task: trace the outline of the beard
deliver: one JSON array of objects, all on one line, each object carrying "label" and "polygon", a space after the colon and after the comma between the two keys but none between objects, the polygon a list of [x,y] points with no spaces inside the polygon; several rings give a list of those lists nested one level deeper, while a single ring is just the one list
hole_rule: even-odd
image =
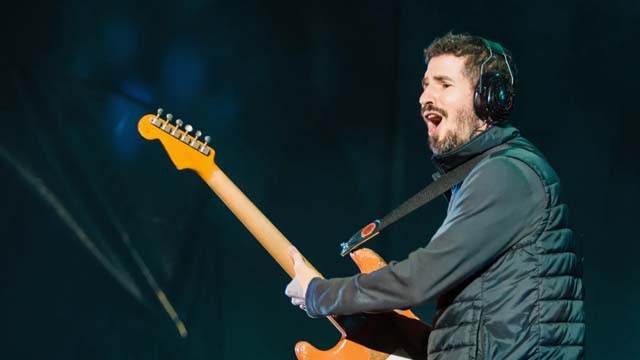
[{"label": "beard", "polygon": [[429,137],[429,146],[434,155],[442,154],[451,151],[468,142],[478,131],[483,126],[482,122],[475,114],[472,109],[464,108],[457,111],[454,118],[454,129],[440,136],[436,135]]}]

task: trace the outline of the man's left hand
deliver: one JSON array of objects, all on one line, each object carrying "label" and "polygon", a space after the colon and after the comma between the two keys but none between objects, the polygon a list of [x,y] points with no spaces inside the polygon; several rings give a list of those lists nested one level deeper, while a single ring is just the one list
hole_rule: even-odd
[{"label": "man's left hand", "polygon": [[312,267],[308,265],[299,251],[295,247],[291,246],[288,250],[288,252],[293,261],[295,276],[285,289],[285,295],[291,298],[292,304],[299,307],[304,310],[306,310],[305,304],[305,300],[307,288],[312,279],[321,276]]}]

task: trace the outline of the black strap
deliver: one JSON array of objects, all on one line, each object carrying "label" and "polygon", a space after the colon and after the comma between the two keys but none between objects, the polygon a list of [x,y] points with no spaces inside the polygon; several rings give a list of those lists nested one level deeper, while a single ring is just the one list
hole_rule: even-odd
[{"label": "black strap", "polygon": [[354,250],[367,241],[379,234],[383,229],[439,196],[443,194],[457,184],[461,183],[473,168],[482,160],[491,154],[509,147],[506,143],[487,150],[468,160],[429,184],[422,190],[407,200],[401,205],[389,213],[380,220],[376,220],[365,226],[350,238],[347,242],[341,243],[341,256],[344,256]]}]

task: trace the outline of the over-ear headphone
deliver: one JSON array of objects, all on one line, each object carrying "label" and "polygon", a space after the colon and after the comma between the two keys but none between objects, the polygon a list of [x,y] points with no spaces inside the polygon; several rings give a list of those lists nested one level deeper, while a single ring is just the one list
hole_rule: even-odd
[{"label": "over-ear headphone", "polygon": [[[483,38],[480,38],[489,51],[489,55],[480,66],[479,79],[474,92],[474,110],[477,116],[486,123],[492,125],[499,124],[503,122],[507,119],[513,108],[514,97],[515,93],[514,88],[514,77],[504,48],[499,44]],[[494,57],[494,52],[503,56],[509,73],[509,79],[505,74],[495,71],[483,72],[484,66],[490,59]]]}]

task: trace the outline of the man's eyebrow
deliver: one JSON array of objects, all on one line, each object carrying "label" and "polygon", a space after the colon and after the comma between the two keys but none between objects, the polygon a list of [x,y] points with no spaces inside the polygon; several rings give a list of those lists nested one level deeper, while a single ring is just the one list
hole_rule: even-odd
[{"label": "man's eyebrow", "polygon": [[[443,82],[447,81],[450,82],[454,82],[454,81],[451,77],[444,75],[437,75],[433,77],[434,80],[442,83]],[[425,76],[422,80],[422,85],[425,85],[429,83],[429,81]]]},{"label": "man's eyebrow", "polygon": [[434,80],[441,82],[447,81],[452,82],[453,82],[453,79],[451,77],[443,75],[436,75],[438,76],[434,76]]}]

